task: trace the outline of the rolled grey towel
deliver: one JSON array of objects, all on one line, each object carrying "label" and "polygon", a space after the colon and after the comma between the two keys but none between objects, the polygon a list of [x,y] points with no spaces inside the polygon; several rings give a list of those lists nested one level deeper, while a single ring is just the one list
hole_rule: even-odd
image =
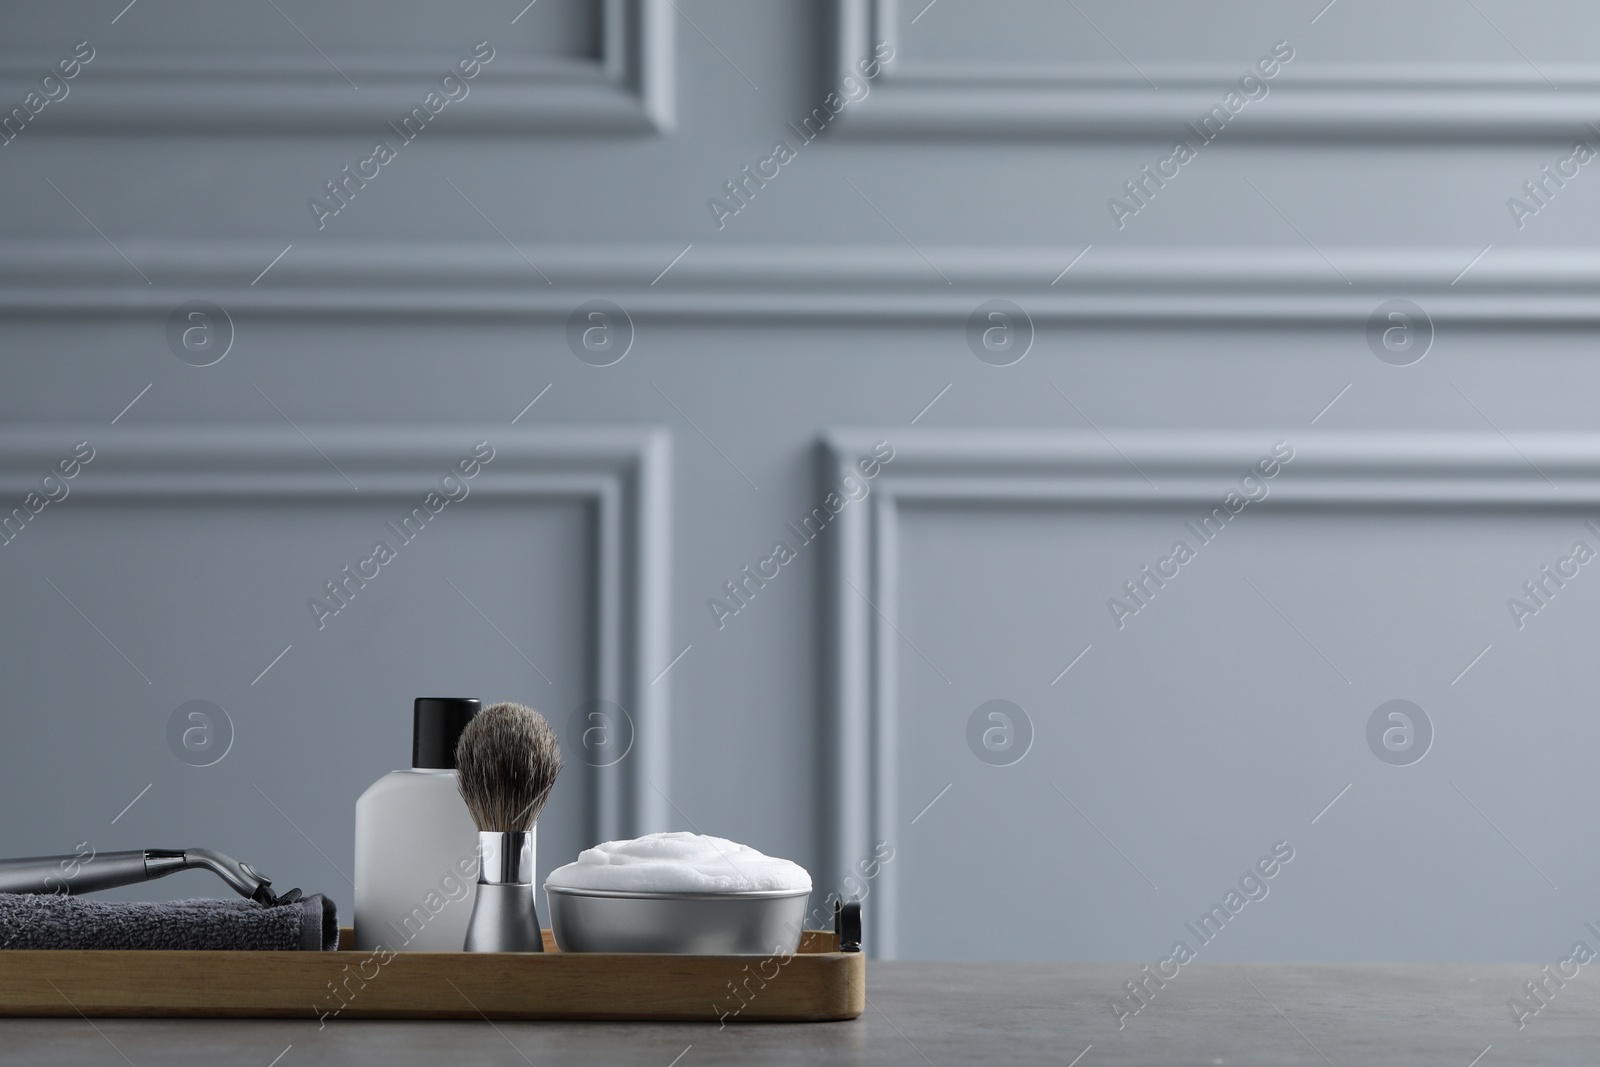
[{"label": "rolled grey towel", "polygon": [[0,893],[0,949],[30,949],[336,950],[339,942],[335,904],[320,895],[308,896],[295,903],[269,907],[244,899],[193,899],[164,902],[108,902],[80,896]]}]

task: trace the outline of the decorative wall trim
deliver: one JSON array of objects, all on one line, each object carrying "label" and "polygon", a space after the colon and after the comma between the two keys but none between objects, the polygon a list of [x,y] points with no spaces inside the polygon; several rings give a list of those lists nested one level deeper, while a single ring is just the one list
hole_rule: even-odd
[{"label": "decorative wall trim", "polygon": [[[212,299],[236,318],[281,316],[480,321],[490,318],[563,320],[580,303],[598,296],[616,301],[636,319],[963,324],[979,303],[1000,296],[1018,303],[1036,323],[1363,325],[1380,303],[1397,298],[1413,300],[1439,325],[1600,326],[1600,250],[1589,248],[1511,250],[1471,248],[1288,247],[1095,247],[1074,264],[1084,247],[921,246],[922,255],[901,247],[794,245],[695,247],[654,286],[650,283],[683,247],[662,245],[508,246],[503,242],[421,243],[366,241],[297,244],[255,285],[250,284],[284,247],[270,242],[117,242],[150,284],[102,240],[7,241],[0,249],[0,317],[156,319],[190,299]],[[530,260],[552,280],[548,285],[529,266]]]},{"label": "decorative wall trim", "polygon": [[[1144,434],[1119,441],[1120,453],[1094,434],[893,429],[830,431],[823,439],[822,482],[832,487],[883,439],[893,443],[896,458],[875,478],[866,505],[844,508],[825,537],[824,730],[818,789],[824,808],[819,889],[834,891],[879,841],[897,844],[906,833],[909,814],[897,811],[898,656],[900,505],[911,500],[925,506],[1048,504],[1078,509],[1152,503],[1214,504],[1269,442],[1260,435]],[[1295,434],[1293,467],[1273,485],[1272,508],[1497,508],[1528,505],[1591,514],[1600,501],[1600,435],[1519,435],[1515,451],[1497,434]],[[895,956],[899,866],[885,863],[871,889],[874,920],[869,927],[876,955]]]},{"label": "decorative wall trim", "polygon": [[[318,56],[199,63],[186,55],[110,56],[103,53],[73,84],[71,102],[49,108],[27,137],[64,131],[168,134],[258,132],[380,134],[384,124],[408,113],[458,56],[449,52],[435,64],[375,63],[356,57],[334,57],[359,88],[358,92]],[[673,15],[669,0],[604,0],[601,59],[519,59],[504,40],[490,39],[498,55],[470,85],[469,96],[440,115],[439,134],[508,134],[562,132],[623,134],[665,132],[674,124]],[[20,100],[55,56],[39,61],[8,55],[0,66],[0,86],[7,100]]]},{"label": "decorative wall trim", "polygon": [[[1247,65],[1141,62],[1142,75],[1123,64],[977,64],[917,60],[897,38],[896,0],[836,0],[832,83],[855,69],[877,41],[888,40],[898,53],[864,102],[840,115],[839,132],[877,136],[1138,139],[1179,137],[1183,124],[1209,112]],[[1600,112],[1600,82],[1593,67],[1555,70],[1547,63],[1541,68],[1562,86],[1559,91],[1524,63],[1398,68],[1387,65],[1319,66],[1299,58],[1273,82],[1268,102],[1251,107],[1224,139],[1307,139],[1476,141],[1547,140],[1592,136],[1585,128]]]},{"label": "decorative wall trim", "polygon": [[663,795],[669,787],[670,710],[667,679],[650,684],[670,658],[670,562],[669,435],[659,430],[596,427],[544,428],[465,426],[303,426],[305,437],[292,428],[219,426],[153,427],[34,425],[0,429],[0,497],[15,507],[74,442],[88,440],[97,451],[93,463],[71,482],[69,500],[145,504],[171,499],[203,503],[335,500],[372,505],[416,504],[474,441],[488,439],[496,450],[495,460],[472,484],[473,497],[526,503],[549,499],[582,500],[595,506],[598,527],[594,696],[621,704],[634,719],[635,741],[629,756],[597,773],[589,836],[599,841],[669,828]]}]

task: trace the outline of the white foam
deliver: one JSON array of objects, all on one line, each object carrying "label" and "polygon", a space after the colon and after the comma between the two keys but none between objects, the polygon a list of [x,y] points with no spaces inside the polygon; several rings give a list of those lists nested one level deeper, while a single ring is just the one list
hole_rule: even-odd
[{"label": "white foam", "polygon": [[650,893],[736,893],[811,889],[812,881],[806,870],[790,860],[767,856],[752,848],[721,838],[684,832],[656,833],[631,840],[606,842],[581,852],[577,860],[551,872],[545,884],[558,888]]}]

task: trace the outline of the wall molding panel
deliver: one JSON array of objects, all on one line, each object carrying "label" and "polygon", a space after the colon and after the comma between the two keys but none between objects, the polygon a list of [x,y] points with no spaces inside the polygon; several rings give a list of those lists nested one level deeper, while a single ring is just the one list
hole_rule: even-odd
[{"label": "wall molding panel", "polygon": [[[911,501],[921,506],[1048,505],[1079,509],[1156,504],[1215,504],[1262,448],[1262,437],[1206,433],[1124,433],[1119,453],[1098,435],[1048,432],[909,430],[901,425],[876,431],[841,429],[822,438],[822,485],[837,485],[882,438],[892,441],[897,455],[873,483],[864,506],[844,508],[825,542],[823,725],[818,794],[823,804],[823,870],[816,885],[837,888],[879,841],[899,841],[912,814],[897,808],[898,662],[905,653],[898,631],[900,506]],[[1496,434],[1296,434],[1293,471],[1273,486],[1274,509],[1487,509],[1534,506],[1588,514],[1600,503],[1600,435],[1521,435],[1515,452]],[[891,959],[897,953],[899,870],[888,862],[872,885],[874,953]]]},{"label": "wall molding panel", "polygon": [[[305,436],[290,428],[213,426],[165,427],[51,425],[0,429],[0,492],[17,501],[38,488],[39,473],[50,470],[66,442],[89,440],[98,452],[92,465],[71,483],[71,499],[141,507],[174,500],[197,503],[352,501],[355,482],[361,506],[414,504],[435,487],[439,472],[449,468],[473,441],[488,439],[497,451],[493,464],[472,484],[473,496],[520,503],[559,500],[586,502],[595,508],[599,538],[594,589],[596,612],[594,696],[623,706],[634,719],[633,751],[612,766],[598,769],[588,831],[593,841],[633,836],[671,826],[663,797],[669,776],[669,703],[667,683],[650,684],[670,657],[670,441],[665,431],[609,427],[304,426]],[[317,449],[339,464],[336,471]]]},{"label": "wall molding panel", "polygon": [[[1183,125],[1209,112],[1247,65],[1141,62],[1142,75],[1125,64],[958,63],[920,60],[903,48],[897,32],[897,0],[836,0],[831,86],[857,69],[877,41],[887,40],[896,50],[895,60],[880,76],[866,101],[840,115],[839,132],[874,136],[1129,139],[1163,139],[1181,136]],[[1322,65],[1300,59],[1274,80],[1267,101],[1250,107],[1222,139],[1306,139],[1475,141],[1548,140],[1591,136],[1586,126],[1600,110],[1600,78],[1593,66],[1566,70],[1542,63],[1543,74],[1517,62],[1444,66]]]},{"label": "wall molding panel", "polygon": [[[54,131],[155,134],[276,132],[379,135],[384,124],[408,114],[459,56],[443,55],[436,63],[382,61],[338,55],[339,74],[316,54],[199,61],[188,55],[151,54],[141,57],[101,55],[73,85],[73,104],[49,109],[29,137]],[[441,134],[510,134],[564,132],[636,134],[668,132],[674,120],[674,18],[669,0],[603,0],[600,60],[519,58],[504,39],[495,41],[497,57],[471,82],[468,97],[440,113],[437,129]],[[21,98],[54,59],[9,55],[0,60],[0,86],[8,100]]]},{"label": "wall molding panel", "polygon": [[[154,283],[149,284],[105,242],[93,238],[8,242],[0,250],[0,318],[161,318],[188,299],[211,299],[236,316],[329,316],[392,320],[564,319],[579,303],[598,297],[615,300],[635,318],[674,322],[714,320],[963,323],[979,303],[999,296],[1017,302],[1035,322],[1151,326],[1202,323],[1362,326],[1380,303],[1397,298],[1414,300],[1434,322],[1535,327],[1600,326],[1600,251],[1593,249],[1492,250],[1461,275],[1481,248],[1323,248],[1328,258],[1308,248],[1186,247],[1096,248],[1062,274],[1084,248],[921,246],[928,260],[909,250],[880,246],[774,245],[696,249],[655,285],[650,283],[682,248],[663,245],[521,246],[521,254],[501,242],[421,243],[362,241],[295,247],[257,284],[251,284],[283,246],[256,242],[120,242],[119,247]],[[553,280],[531,282],[530,260]]]}]

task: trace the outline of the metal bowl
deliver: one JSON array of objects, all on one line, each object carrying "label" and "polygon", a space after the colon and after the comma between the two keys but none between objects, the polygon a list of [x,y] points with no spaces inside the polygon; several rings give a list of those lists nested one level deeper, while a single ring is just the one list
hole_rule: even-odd
[{"label": "metal bowl", "polygon": [[795,951],[799,944],[810,890],[715,894],[651,894],[563,888],[545,884],[552,931],[559,950],[566,952],[655,953],[762,956]]}]

